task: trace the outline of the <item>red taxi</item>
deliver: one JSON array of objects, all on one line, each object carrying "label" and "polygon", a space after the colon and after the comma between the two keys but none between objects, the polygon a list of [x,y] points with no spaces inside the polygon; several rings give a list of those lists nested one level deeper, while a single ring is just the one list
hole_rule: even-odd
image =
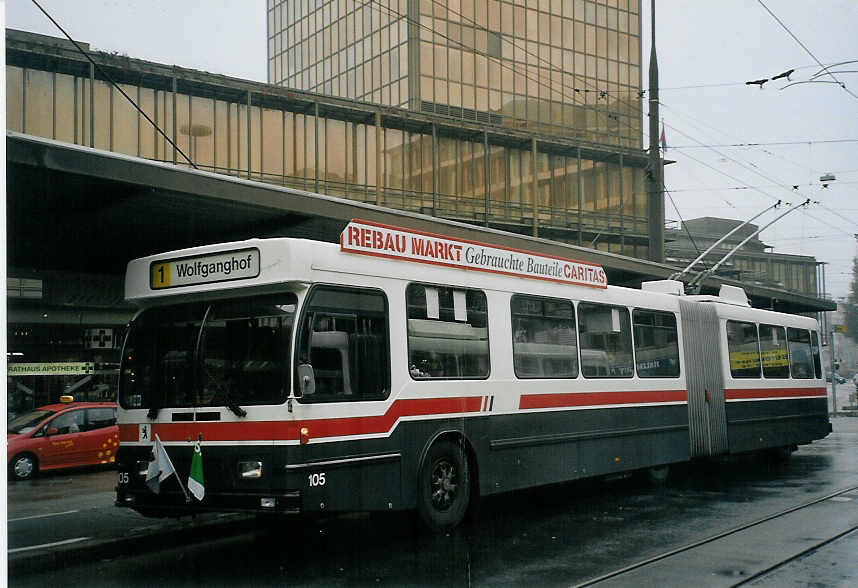
[{"label": "red taxi", "polygon": [[116,404],[111,402],[64,402],[59,404],[46,405],[18,416],[8,423],[8,449],[7,453],[9,477],[13,480],[26,480],[41,471],[100,464],[113,464],[119,443],[118,428],[116,424]]}]

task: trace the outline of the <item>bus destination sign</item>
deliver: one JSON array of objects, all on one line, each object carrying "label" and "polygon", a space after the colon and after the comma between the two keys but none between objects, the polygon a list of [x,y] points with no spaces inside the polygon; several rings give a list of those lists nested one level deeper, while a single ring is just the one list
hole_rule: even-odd
[{"label": "bus destination sign", "polygon": [[150,264],[150,286],[154,290],[252,278],[259,276],[260,270],[260,251],[255,248],[251,248],[206,255],[155,261]]},{"label": "bus destination sign", "polygon": [[603,268],[596,264],[549,256],[476,242],[451,239],[438,235],[399,228],[353,219],[346,227],[340,237],[341,251],[465,269],[599,288],[607,288],[607,278]]}]

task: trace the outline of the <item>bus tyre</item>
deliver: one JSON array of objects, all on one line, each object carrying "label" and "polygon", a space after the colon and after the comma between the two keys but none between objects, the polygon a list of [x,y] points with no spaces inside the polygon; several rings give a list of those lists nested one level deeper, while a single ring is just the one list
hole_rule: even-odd
[{"label": "bus tyre", "polygon": [[454,528],[463,520],[467,512],[471,493],[470,474],[467,457],[462,445],[453,442],[441,440],[432,445],[424,460],[419,473],[418,511],[423,522],[431,531],[440,532]]},{"label": "bus tyre", "polygon": [[653,486],[657,487],[666,485],[668,479],[670,474],[670,465],[664,465],[662,466],[654,467],[647,469],[646,474],[648,483]]},{"label": "bus tyre", "polygon": [[36,458],[30,454],[18,454],[9,462],[9,472],[10,478],[20,481],[31,479],[37,473],[38,469]]},{"label": "bus tyre", "polygon": [[765,454],[770,461],[776,463],[783,463],[789,461],[792,454],[798,448],[794,446],[785,446],[783,447],[778,447],[767,450]]}]

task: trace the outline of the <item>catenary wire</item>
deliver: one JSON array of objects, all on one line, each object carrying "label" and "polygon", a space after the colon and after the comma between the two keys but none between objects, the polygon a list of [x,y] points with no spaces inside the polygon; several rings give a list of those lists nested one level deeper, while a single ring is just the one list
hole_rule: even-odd
[{"label": "catenary wire", "polygon": [[137,104],[111,77],[99,64],[95,62],[92,58],[38,2],[37,0],[31,0],[36,7],[49,19],[76,48],[94,67],[103,76],[107,79],[109,83],[121,93],[130,103],[170,144],[194,169],[198,169],[192,160],[181,149]]},{"label": "catenary wire", "polygon": [[[693,246],[695,249],[698,256],[702,253],[695,241],[674,200],[670,191],[665,186],[664,190],[672,204],[680,220],[681,224]],[[708,269],[705,260],[699,260],[705,266],[703,267]]]},{"label": "catenary wire", "polygon": [[[663,102],[660,102],[660,105],[667,109],[668,109],[682,117],[689,119],[697,124],[710,129],[724,136],[732,139],[732,136],[728,133],[722,130],[718,129],[703,121],[702,121],[691,115]],[[804,164],[794,161],[791,159],[775,153],[769,150],[760,147],[759,150],[766,154],[777,158],[790,164],[810,171],[813,173],[821,173],[816,170]]]},{"label": "catenary wire", "polygon": [[[431,32],[457,45],[470,51],[472,49],[457,41],[444,34],[439,33],[421,22],[417,21],[413,18],[403,14],[387,6],[383,6],[376,1],[377,6],[373,6],[373,0],[369,0],[364,6],[369,5],[379,11],[383,10],[387,10],[389,14],[397,15],[399,18],[403,18],[407,21]],[[505,63],[498,58],[492,56],[485,52],[474,50],[474,52],[489,59],[496,60],[501,66],[521,75],[527,79],[534,81],[530,75],[519,73],[516,68]],[[723,172],[687,154],[684,154],[688,157],[715,171],[726,175],[739,183],[743,183],[741,180]],[[663,123],[663,125],[676,131],[686,137],[696,141],[696,139],[681,131]],[[548,87],[549,91],[551,90],[551,85],[539,80],[535,80],[537,84]],[[776,201],[778,199],[762,190],[757,189],[757,191]],[[463,19],[467,20],[477,26],[474,21],[465,17],[455,11],[451,11]],[[630,107],[634,108],[639,114],[643,114],[643,110],[630,105]],[[728,158],[743,166],[747,168],[745,165],[731,158]],[[537,55],[536,58],[543,62],[547,61]],[[438,0],[432,0],[433,3],[440,5]],[[569,88],[565,84],[561,84],[561,88]],[[489,30],[485,27],[478,27],[482,30]],[[774,182],[771,178],[766,177],[767,180]],[[590,82],[584,78],[585,84]],[[723,157],[727,157],[726,155],[719,153]],[[530,52],[525,50],[526,53],[533,54]],[[675,201],[673,206],[676,208]],[[516,46],[513,41],[513,46]]]},{"label": "catenary wire", "polygon": [[[676,188],[672,190],[674,193],[693,192],[710,192],[731,191],[748,190],[758,188],[770,188],[774,187],[787,188],[792,188],[796,186],[801,187],[810,187],[819,186],[819,182],[814,183],[775,184],[752,186],[730,186],[706,188]],[[858,181],[837,181],[836,186],[858,184]]]},{"label": "catenary wire", "polygon": [[[98,64],[94,62],[90,56],[83,50],[59,24],[59,23],[48,14],[46,10],[40,6],[36,0],[32,0],[33,2],[45,15],[76,47],[99,71],[104,76],[144,117],[182,156],[184,158],[188,161],[190,165],[196,168],[196,166],[192,160],[188,157],[160,127],[133,101]],[[513,67],[513,72],[523,75],[525,78],[535,82],[540,85],[547,86],[551,92],[553,86],[539,79],[535,80],[530,76],[526,74],[522,74]],[[483,52],[475,51],[475,53],[485,56],[488,59],[496,59],[499,65],[505,65],[499,58],[495,58]],[[396,14],[402,17],[404,16],[400,13],[388,7],[379,6],[379,8],[385,8],[390,13]],[[608,93],[597,88],[593,90],[583,90],[586,92],[599,92],[600,96]],[[551,66],[549,62],[549,71],[563,71],[555,67]],[[454,43],[458,42],[444,35],[439,35]],[[584,84],[593,85],[586,78],[580,78],[586,83]],[[573,87],[572,89],[577,93],[582,90]],[[470,49],[462,43],[458,43],[463,48]],[[673,129],[687,137],[688,136],[677,129]],[[674,208],[677,206],[670,195],[671,202],[673,202]],[[413,19],[409,17],[404,17],[409,21],[413,22]],[[561,88],[569,88],[565,84],[561,84]],[[458,15],[465,20],[470,20],[460,14]],[[643,110],[635,108],[641,115]],[[542,61],[546,61],[544,58],[536,57]],[[439,4],[437,0],[433,0],[434,4]],[[422,27],[427,28],[421,23],[417,23]],[[525,53],[532,54],[532,52],[525,50]],[[512,45],[518,47],[513,41]],[[372,4],[372,0],[370,0],[368,4]],[[706,147],[705,145],[701,145],[698,147]],[[573,97],[573,103],[575,103],[574,95]],[[628,106],[634,108],[633,104]],[[840,142],[844,142],[848,140],[837,141]],[[676,149],[680,149],[680,147],[673,147]],[[665,188],[665,192],[669,194],[669,193]],[[835,142],[833,141],[823,141],[826,142]],[[679,214],[678,207],[676,212]],[[432,31],[435,34],[439,34],[434,31]],[[808,142],[800,142],[804,144]],[[477,26],[475,22],[471,21]],[[825,67],[820,64],[821,67]]]},{"label": "catenary wire", "polygon": [[671,148],[693,148],[716,147],[749,147],[772,146],[801,145],[831,144],[848,143],[858,143],[858,138],[851,139],[806,140],[785,141],[763,142],[733,143],[702,145],[671,145]]},{"label": "catenary wire", "polygon": [[847,86],[842,82],[830,71],[829,67],[825,66],[810,50],[766,5],[762,0],[758,0],[758,2],[780,25],[814,60],[839,86],[851,96],[856,99],[858,99],[858,95],[849,90]]},{"label": "catenary wire", "polygon": [[[716,153],[733,161],[746,169],[755,173],[766,179],[771,182],[775,182],[776,181],[760,172],[750,168],[747,165],[716,150]],[[479,28],[487,32],[490,30],[486,27],[482,27],[477,24],[474,20],[470,19],[459,13],[451,9],[448,9],[451,13],[459,17],[464,21],[468,22]],[[548,63],[550,72],[556,69],[555,67],[551,66],[550,62],[539,56],[531,52],[526,49],[522,49],[527,53],[535,57],[540,61],[544,63]],[[433,4],[446,8],[446,5],[439,2],[439,0],[432,0]],[[672,129],[675,130],[684,136],[695,141],[697,140],[691,137],[687,134],[682,132],[677,129]],[[767,193],[763,191],[758,189],[757,191],[774,199],[774,197]],[[671,196],[670,198],[678,215],[679,211],[676,205]],[[514,41],[510,41],[514,47],[521,49]],[[391,9],[387,9],[397,14],[401,17],[404,16],[399,13]],[[455,41],[446,36],[447,35],[440,34],[440,36],[444,37],[455,42]],[[782,187],[786,189],[784,185],[775,183],[776,186]],[[583,78],[585,84],[588,84],[590,82],[585,78]],[[490,59],[493,58],[486,53],[484,56]],[[643,114],[642,109],[635,109],[641,114]],[[417,23],[422,27],[427,28],[426,26],[421,23]],[[494,58],[500,63],[502,63],[499,58]],[[567,88],[567,86],[563,84],[560,85],[564,88]],[[665,123],[661,123],[665,126],[668,126],[670,129],[670,125],[666,125]],[[736,178],[732,178],[740,182],[742,181]],[[666,188],[665,187],[665,192],[669,194]],[[406,17],[413,22],[413,19]],[[464,44],[459,44],[464,48]],[[551,85],[549,85],[549,90],[551,90]],[[706,147],[706,145],[701,145],[701,147]],[[577,89],[573,88],[577,93]],[[753,163],[753,167],[757,167]],[[515,69],[513,66],[513,72]],[[712,167],[711,169],[717,169]],[[481,54],[481,52],[476,52]],[[815,61],[817,59],[814,57]],[[689,154],[684,154],[687,156]],[[703,163],[698,160],[698,162]],[[541,83],[544,85],[544,82]],[[574,97],[573,102],[574,104]]]},{"label": "catenary wire", "polygon": [[[383,8],[387,9],[389,13],[398,15],[401,18],[405,18],[410,22],[430,31],[439,36],[470,50],[463,43],[455,41],[446,35],[436,32],[430,27],[428,27],[421,22],[416,22],[414,18],[404,15],[393,9],[388,7],[384,7],[379,4],[379,8]],[[453,14],[470,23],[482,31],[490,32],[488,28],[477,24],[474,20],[466,17],[460,13],[446,7],[446,4],[442,4],[437,0],[430,0],[435,4],[448,10]],[[526,74],[520,74],[515,67],[507,65],[498,58],[490,56],[487,52],[475,51],[474,52],[487,58],[496,60],[501,65],[506,67],[532,81],[532,78]],[[517,45],[514,41],[509,41],[513,46],[520,49],[544,63],[548,63],[550,72],[558,69],[551,65],[549,61],[530,51]],[[762,174],[751,169],[746,165],[733,158],[729,157],[722,153],[715,151],[720,155],[763,177],[772,183],[776,181]],[[676,131],[686,137],[696,141],[693,137],[663,122],[663,125]],[[552,89],[551,85],[537,79],[536,83],[544,86],[548,86],[550,92]],[[642,109],[636,107],[630,103],[629,107],[633,109],[638,113],[643,115]],[[593,85],[586,78],[582,78],[585,84]],[[774,197],[760,190],[756,190],[772,198]],[[569,87],[561,83],[561,88],[567,89]],[[576,93],[579,89],[572,88]],[[373,0],[368,0],[371,4]],[[737,178],[732,178],[740,182]],[[573,103],[575,102],[573,96]]]},{"label": "catenary wire", "polygon": [[[389,15],[395,15],[439,37],[443,38],[459,47],[496,63],[500,66],[546,89],[550,92],[557,91],[550,82],[542,80],[540,75],[535,79],[527,73],[521,72],[515,65],[511,65],[501,58],[491,55],[486,51],[480,51],[435,30],[431,27],[420,22],[419,18],[415,18],[402,13],[388,6],[381,5],[377,0],[368,0],[360,6],[369,6],[377,11],[386,10]],[[610,95],[608,91],[597,87],[586,77],[581,78],[585,85],[594,86],[593,90],[583,89],[568,85],[562,82],[558,84],[561,96],[568,100],[570,96],[562,90],[572,90],[572,104],[579,104],[574,95],[582,92],[589,93],[597,93],[599,97]],[[548,70],[553,72],[566,73],[565,71],[552,65],[549,61],[518,45],[510,39],[510,44],[538,60],[549,65]],[[453,10],[447,9],[452,13],[471,23],[482,31],[490,32],[488,28],[478,25],[472,20]],[[628,102],[628,107],[636,114],[643,114],[643,110]],[[619,123],[624,128],[631,129],[636,131],[640,129],[626,123]],[[430,0],[435,4],[446,7],[437,0]],[[586,106],[596,106],[586,104],[586,102],[579,103]]]}]

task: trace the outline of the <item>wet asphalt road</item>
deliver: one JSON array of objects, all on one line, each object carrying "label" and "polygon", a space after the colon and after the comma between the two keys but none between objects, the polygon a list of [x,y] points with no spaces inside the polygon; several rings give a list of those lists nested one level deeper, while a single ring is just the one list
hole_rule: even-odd
[{"label": "wet asphalt road", "polygon": [[45,475],[32,481],[9,483],[7,488],[8,548],[13,554],[37,545],[61,542],[71,543],[91,536],[96,532],[118,533],[129,525],[136,525],[137,516],[130,518],[110,507],[113,499],[112,489],[117,475],[114,471],[92,468]]},{"label": "wet asphalt road", "polygon": [[[171,520],[149,519],[129,509],[114,507],[116,470],[100,468],[77,469],[45,474],[30,481],[9,483],[7,487],[7,538],[10,557],[61,546],[113,540],[175,528],[178,522]],[[207,515],[196,519],[216,519],[218,515]]]},{"label": "wet asphalt road", "polygon": [[[319,586],[357,585],[484,586],[569,586],[692,541],[718,533],[839,489],[858,484],[858,418],[834,418],[835,433],[824,440],[802,448],[786,463],[752,460],[681,467],[666,488],[653,488],[633,480],[575,483],[511,494],[485,500],[478,521],[447,535],[431,536],[420,530],[411,514],[355,515],[301,520],[289,519],[273,522],[264,530],[182,547],[126,555],[108,560],[90,560],[62,570],[10,576],[10,585],[21,586],[79,583],[89,586],[126,585],[296,585]],[[120,536],[129,525],[161,524],[99,502],[108,497],[112,501],[113,471],[45,477],[26,487],[9,486],[10,549],[19,535],[13,519],[35,511],[33,502],[61,510],[72,510],[74,499],[66,497],[63,487],[92,483],[75,513],[29,520],[34,527],[43,524],[56,530],[60,520],[81,516],[91,530],[104,520]],[[752,583],[756,586],[808,585],[841,586],[858,585],[858,533],[853,533]],[[743,578],[742,560],[714,552],[712,557],[721,557],[716,575],[700,577],[699,570],[672,570],[682,583],[703,586],[730,584]],[[793,525],[781,525],[772,539],[788,543],[792,532],[798,540],[806,530]],[[842,517],[858,517],[858,499],[828,506],[842,509]],[[746,546],[732,546],[733,551],[752,553],[769,547],[758,537]],[[60,536],[44,533],[42,539]],[[75,479],[70,485],[58,481]]]}]

